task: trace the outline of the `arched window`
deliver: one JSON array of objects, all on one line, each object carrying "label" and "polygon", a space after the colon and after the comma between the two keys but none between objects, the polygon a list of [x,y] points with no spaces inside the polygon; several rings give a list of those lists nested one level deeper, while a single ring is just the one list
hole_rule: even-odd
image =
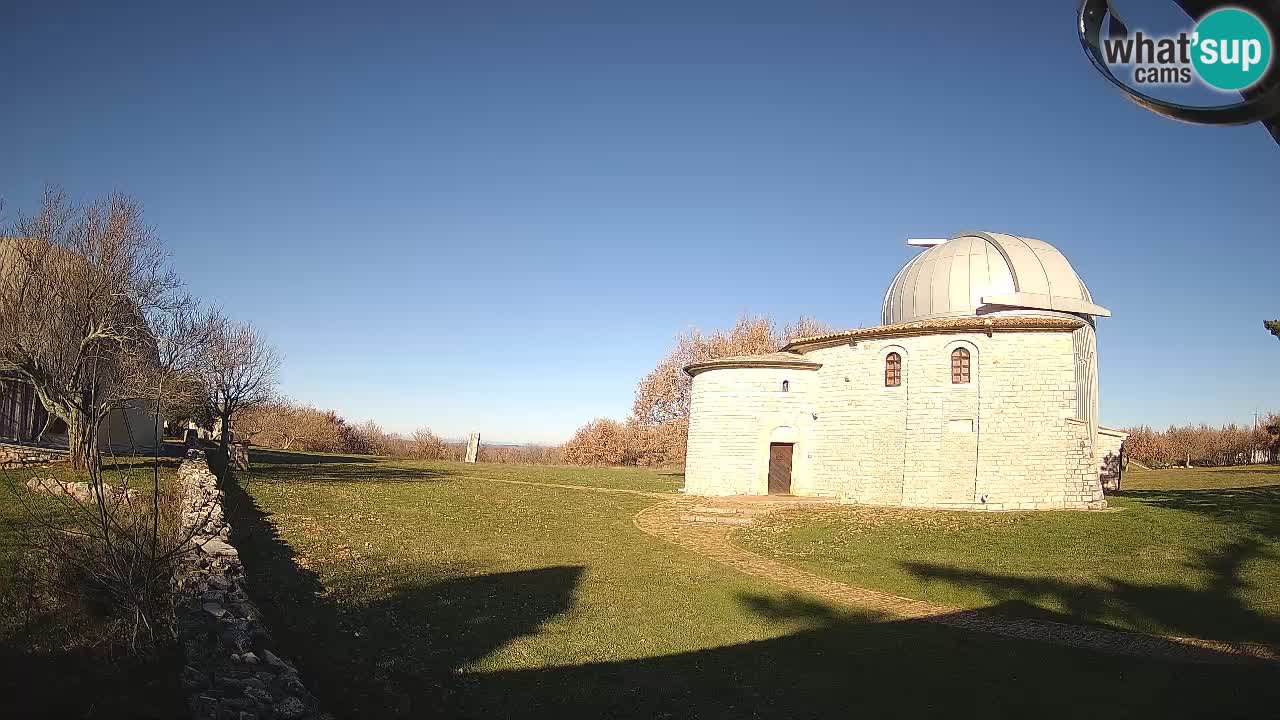
[{"label": "arched window", "polygon": [[782,383],[782,392],[788,392],[789,390],[789,380],[783,380]]},{"label": "arched window", "polygon": [[885,387],[897,387],[901,385],[901,356],[896,352],[890,352],[885,359],[885,368],[884,383]]},{"label": "arched window", "polygon": [[952,351],[951,356],[951,376],[953,384],[966,384],[970,382],[971,372],[971,359],[970,352],[967,348],[960,347]]}]

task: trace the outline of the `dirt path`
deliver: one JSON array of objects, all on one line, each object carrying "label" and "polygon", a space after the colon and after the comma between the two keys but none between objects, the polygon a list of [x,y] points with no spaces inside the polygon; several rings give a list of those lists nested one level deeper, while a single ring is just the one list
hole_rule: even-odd
[{"label": "dirt path", "polygon": [[1123,655],[1198,662],[1258,662],[1280,665],[1280,650],[1265,644],[1211,640],[1120,631],[1099,627],[1008,616],[979,609],[966,609],[936,604],[842,583],[779,562],[735,545],[730,537],[733,530],[777,509],[812,503],[763,499],[693,498],[640,490],[514,480],[469,475],[460,477],[497,483],[649,497],[662,500],[641,510],[632,520],[637,528],[650,535],[776,585],[854,609],[870,611],[895,620],[918,620],[1019,639],[1039,641]]},{"label": "dirt path", "polygon": [[1125,655],[1203,662],[1231,662],[1248,661],[1280,664],[1280,653],[1273,647],[1252,643],[1219,641],[1118,631],[1100,627],[1012,617],[986,611],[951,607],[845,584],[784,564],[732,544],[730,535],[736,525],[717,522],[717,517],[732,518],[745,508],[758,515],[773,510],[768,503],[735,503],[731,500],[706,501],[681,498],[649,506],[635,516],[633,523],[644,532],[750,575],[844,606],[875,612],[900,621],[914,619],[1026,640],[1034,640]]}]

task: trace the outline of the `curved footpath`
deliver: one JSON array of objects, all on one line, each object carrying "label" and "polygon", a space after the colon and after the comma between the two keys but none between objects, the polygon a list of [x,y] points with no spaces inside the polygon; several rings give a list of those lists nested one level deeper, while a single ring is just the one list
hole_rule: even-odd
[{"label": "curved footpath", "polygon": [[609,493],[631,494],[663,499],[637,513],[632,523],[643,532],[750,575],[842,606],[871,611],[895,620],[918,620],[1019,639],[1038,641],[1123,655],[1195,662],[1250,662],[1280,665],[1280,649],[1261,643],[1222,641],[1121,631],[1100,627],[1009,616],[980,609],[966,609],[936,604],[842,583],[779,562],[732,544],[729,536],[736,527],[751,524],[751,518],[782,509],[819,503],[787,500],[673,497],[668,494],[635,490],[497,479],[467,476],[471,479],[502,483]]}]

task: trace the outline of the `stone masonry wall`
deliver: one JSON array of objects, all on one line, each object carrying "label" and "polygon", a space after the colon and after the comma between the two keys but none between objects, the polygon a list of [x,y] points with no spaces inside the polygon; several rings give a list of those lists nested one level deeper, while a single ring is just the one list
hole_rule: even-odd
[{"label": "stone masonry wall", "polygon": [[20,468],[25,466],[50,464],[67,460],[68,456],[66,452],[58,450],[34,446],[5,443],[0,443],[0,469]]},{"label": "stone masonry wall", "polygon": [[183,505],[182,514],[184,535],[190,531],[194,546],[176,580],[185,598],[178,610],[179,639],[183,646],[186,664],[181,675],[184,689],[189,693],[188,706],[194,720],[294,720],[328,717],[319,711],[317,699],[307,690],[295,669],[270,650],[271,640],[260,613],[242,589],[243,569],[237,549],[229,543],[230,527],[224,515],[224,495],[202,452],[193,449],[178,470]]},{"label": "stone masonry wall", "polygon": [[[696,494],[764,493],[769,437],[780,425],[790,428],[796,436],[793,493],[826,496],[859,503],[991,510],[1101,507],[1104,503],[1086,426],[1070,421],[1076,414],[1076,371],[1071,333],[1042,331],[1007,333],[953,333],[864,341],[810,351],[805,357],[823,364],[819,370],[721,369],[702,372],[694,378],[686,490]],[[949,355],[959,346],[971,353],[971,383],[951,384]],[[891,351],[902,357],[902,385],[884,387],[884,360]],[[791,392],[783,396],[776,389],[783,378],[791,378]]]},{"label": "stone masonry wall", "polygon": [[812,387],[816,378],[813,370],[770,368],[730,368],[701,373],[693,378],[686,472],[686,492],[700,495],[766,494],[770,442],[796,442],[793,458],[793,493],[806,495],[820,494],[820,489],[809,484],[806,457],[806,433],[813,421]]}]

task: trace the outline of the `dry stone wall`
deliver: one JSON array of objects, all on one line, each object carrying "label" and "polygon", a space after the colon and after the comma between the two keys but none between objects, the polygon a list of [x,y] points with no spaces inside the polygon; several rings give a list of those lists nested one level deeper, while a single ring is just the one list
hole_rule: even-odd
[{"label": "dry stone wall", "polygon": [[243,568],[237,549],[230,543],[231,529],[225,517],[224,495],[201,450],[192,450],[178,470],[183,505],[182,514],[184,534],[191,533],[192,548],[177,579],[184,598],[178,610],[178,628],[186,663],[181,675],[192,717],[196,720],[297,720],[328,717],[320,712],[317,699],[308,690],[294,667],[271,651],[271,638],[260,613],[243,590]]},{"label": "dry stone wall", "polygon": [[53,449],[5,443],[0,443],[0,470],[24,467],[26,466],[50,464],[67,460],[67,452]]}]

